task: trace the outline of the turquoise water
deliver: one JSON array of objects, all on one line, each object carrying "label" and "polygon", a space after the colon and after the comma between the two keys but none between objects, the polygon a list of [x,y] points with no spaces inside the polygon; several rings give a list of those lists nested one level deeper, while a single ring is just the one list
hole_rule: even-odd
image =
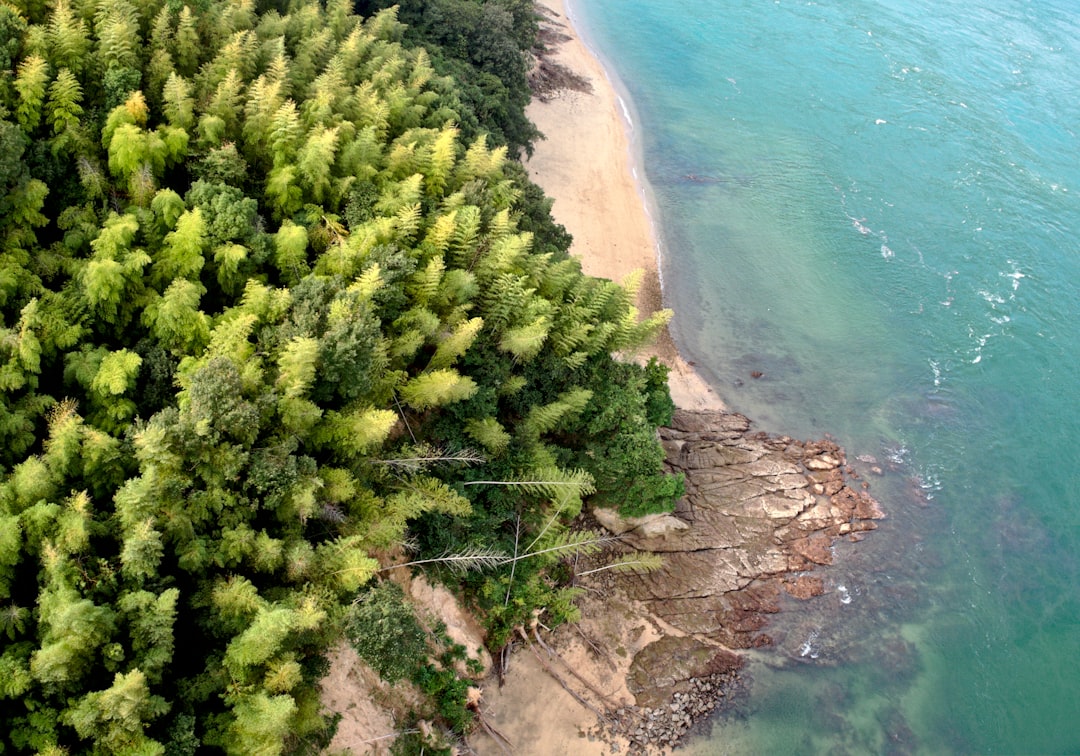
[{"label": "turquoise water", "polygon": [[1079,753],[1080,749],[1080,253],[1080,5],[1057,0],[776,2],[761,0],[577,0],[573,13],[586,36],[617,75],[628,96],[663,239],[665,296],[677,313],[675,338],[727,401],[769,431],[839,439],[891,516],[868,540],[838,546],[837,565],[824,572],[827,594],[779,617],[770,629],[776,646],[754,656],[751,693],[693,747],[700,753]]}]

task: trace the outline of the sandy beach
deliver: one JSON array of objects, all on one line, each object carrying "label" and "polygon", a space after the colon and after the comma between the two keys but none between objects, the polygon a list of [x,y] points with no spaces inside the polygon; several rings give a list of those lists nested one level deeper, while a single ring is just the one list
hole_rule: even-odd
[{"label": "sandy beach", "polygon": [[[530,176],[554,200],[552,214],[575,238],[570,252],[579,258],[586,273],[622,282],[633,270],[643,269],[646,273],[639,294],[639,308],[644,314],[663,308],[658,263],[656,232],[647,209],[646,191],[633,176],[637,161],[619,97],[607,73],[572,27],[563,0],[543,0],[539,3],[560,40],[549,45],[550,59],[587,81],[590,91],[563,90],[532,102],[526,112],[546,138],[537,142],[533,156],[525,163]],[[676,405],[689,409],[723,409],[721,399],[680,355],[666,330],[655,345],[638,357],[656,356],[671,368],[669,382]]]},{"label": "sandy beach", "polygon": [[[549,59],[585,80],[588,90],[564,89],[533,101],[526,112],[546,138],[538,142],[526,166],[531,177],[554,200],[552,215],[575,237],[571,252],[580,259],[585,273],[621,281],[637,268],[645,271],[637,305],[644,314],[662,308],[656,232],[647,208],[647,193],[634,176],[637,158],[619,97],[605,70],[578,35],[569,20],[563,0],[541,0],[556,41],[549,44]],[[503,686],[485,685],[483,709],[486,718],[512,745],[512,753],[522,756],[587,756],[627,752],[628,742],[599,736],[596,714],[564,689],[535,654],[520,649],[511,659]],[[633,608],[590,596],[583,601],[583,629],[579,635],[562,628],[555,638],[560,659],[547,663],[566,683],[575,672],[617,706],[634,703],[624,680],[635,652],[657,638],[655,627],[637,621]],[[666,330],[656,344],[635,356],[643,360],[655,355],[670,368],[669,383],[675,404],[687,409],[724,409],[721,399],[680,355]],[[585,635],[607,638],[624,652],[601,661],[590,651]],[[479,733],[470,745],[480,754],[506,754],[506,747]]]},{"label": "sandy beach", "polygon": [[[578,36],[568,19],[563,0],[541,0],[538,5],[547,15],[548,61],[577,76],[582,88],[554,90],[534,99],[527,112],[546,138],[537,142],[526,167],[532,179],[554,200],[552,214],[575,238],[570,252],[580,259],[585,273],[621,282],[637,269],[645,271],[637,303],[644,315],[663,308],[655,231],[647,207],[646,189],[635,179],[636,160],[621,102],[603,67]],[[640,608],[623,596],[591,591],[580,601],[582,621],[559,628],[545,641],[558,652],[552,657],[534,641],[531,649],[519,649],[510,657],[502,686],[492,675],[482,683],[483,696],[480,705],[485,722],[505,740],[497,740],[478,728],[468,744],[475,753],[550,756],[598,756],[631,751],[628,739],[601,732],[597,712],[635,704],[626,683],[633,656],[664,634],[683,634],[653,617],[645,618]],[[377,710],[359,705],[375,692],[386,700],[401,696],[373,679],[350,649],[339,649],[338,678],[330,680],[324,697],[331,708],[345,713],[331,749],[378,754],[386,752],[394,724]],[[680,355],[666,329],[655,344],[632,356],[643,361],[655,356],[670,368],[669,383],[674,403],[685,409],[724,409],[719,397]],[[478,637],[461,641],[471,648],[480,643]]]}]

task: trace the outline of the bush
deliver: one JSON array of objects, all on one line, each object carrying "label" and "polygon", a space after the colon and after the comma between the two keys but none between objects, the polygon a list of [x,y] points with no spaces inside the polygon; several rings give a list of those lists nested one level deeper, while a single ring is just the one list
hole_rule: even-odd
[{"label": "bush", "polygon": [[378,672],[383,679],[391,683],[412,678],[418,668],[426,662],[428,654],[428,637],[417,620],[410,604],[406,602],[402,589],[397,584],[385,581],[375,585],[359,597],[351,614],[347,631],[349,639],[359,655]]}]

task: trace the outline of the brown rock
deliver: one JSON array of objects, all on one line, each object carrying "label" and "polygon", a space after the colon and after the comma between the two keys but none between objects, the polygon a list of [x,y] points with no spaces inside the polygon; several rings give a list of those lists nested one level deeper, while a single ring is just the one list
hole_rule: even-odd
[{"label": "brown rock", "polygon": [[671,519],[690,526],[684,530],[664,530],[663,537],[649,537],[646,528],[630,529],[621,536],[628,547],[664,554],[664,567],[654,572],[609,577],[632,599],[643,602],[648,611],[680,632],[703,636],[733,648],[748,648],[770,642],[762,632],[782,590],[805,599],[823,592],[822,579],[805,575],[792,576],[832,562],[832,540],[845,535],[853,537],[875,526],[868,518],[883,516],[874,498],[847,485],[844,451],[830,440],[803,442],[752,431],[745,416],[722,412],[677,410],[669,427],[660,429],[670,471],[684,473],[687,493]]},{"label": "brown rock", "polygon": [[651,538],[664,537],[676,532],[688,529],[689,525],[683,520],[669,514],[656,514],[639,517],[624,517],[612,509],[602,509],[598,508],[593,511],[594,518],[607,530],[616,535],[633,532],[644,538]]},{"label": "brown rock", "polygon": [[638,706],[656,707],[667,704],[678,687],[687,681],[739,669],[743,663],[741,657],[731,651],[711,645],[690,637],[665,636],[645,647],[634,657],[627,680],[629,690],[635,697]]},{"label": "brown rock", "polygon": [[804,463],[809,470],[830,470],[839,468],[841,465],[841,461],[834,457],[828,454],[823,454],[820,456],[808,459]]},{"label": "brown rock", "polygon": [[885,513],[880,507],[877,501],[864,492],[857,493],[857,504],[854,511],[856,517],[863,519],[881,519],[885,517]]},{"label": "brown rock", "polygon": [[791,547],[794,553],[815,564],[822,565],[832,564],[831,539],[824,535],[815,535],[796,540],[791,543]]},{"label": "brown rock", "polygon": [[795,598],[804,600],[813,597],[822,595],[824,592],[824,582],[821,578],[810,576],[802,575],[793,579],[785,580],[782,584],[786,592]]}]

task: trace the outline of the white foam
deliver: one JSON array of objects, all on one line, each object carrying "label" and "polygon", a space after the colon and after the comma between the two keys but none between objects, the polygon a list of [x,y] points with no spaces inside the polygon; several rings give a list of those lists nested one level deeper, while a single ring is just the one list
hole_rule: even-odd
[{"label": "white foam", "polygon": [[627,106],[621,95],[617,95],[617,99],[624,118],[630,130],[634,130],[634,123]]},{"label": "white foam", "polygon": [[871,229],[864,225],[861,221],[866,219],[861,219],[851,218],[852,222],[854,228],[859,231],[863,235],[868,235],[871,233]]},{"label": "white foam", "polygon": [[819,634],[818,631],[812,631],[800,647],[800,657],[806,658],[817,659],[819,656],[819,652],[813,645],[817,639]]},{"label": "white foam", "polygon": [[884,455],[891,463],[899,465],[905,463],[905,457],[909,450],[904,446],[901,446],[893,448],[888,448],[884,450]]},{"label": "white foam", "polygon": [[929,470],[925,470],[915,475],[915,479],[919,487],[924,493],[925,498],[928,502],[934,499],[934,494],[942,490],[943,485],[939,476],[936,472]]},{"label": "white foam", "polygon": [[[1008,273],[1003,272],[999,275],[1012,280],[1012,288],[1014,292],[1019,288],[1021,280],[1027,277],[1026,275],[1018,269],[1014,269],[1012,272]],[[1009,260],[1010,265],[1016,266],[1016,262]]]}]

